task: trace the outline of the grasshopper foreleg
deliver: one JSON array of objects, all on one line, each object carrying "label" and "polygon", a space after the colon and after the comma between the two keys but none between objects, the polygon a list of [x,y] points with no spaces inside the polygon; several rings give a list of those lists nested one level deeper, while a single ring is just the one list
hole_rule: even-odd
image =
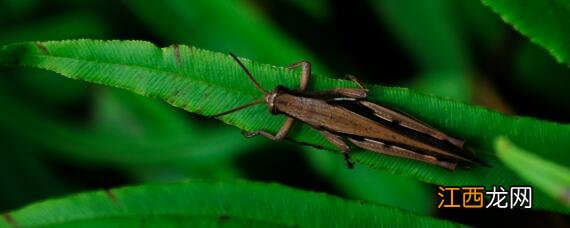
[{"label": "grasshopper foreleg", "polygon": [[311,64],[307,61],[304,60],[302,61],[292,64],[287,67],[289,69],[295,69],[293,68],[301,67],[301,75],[299,91],[305,91],[305,90],[308,85],[310,79],[311,71]]}]

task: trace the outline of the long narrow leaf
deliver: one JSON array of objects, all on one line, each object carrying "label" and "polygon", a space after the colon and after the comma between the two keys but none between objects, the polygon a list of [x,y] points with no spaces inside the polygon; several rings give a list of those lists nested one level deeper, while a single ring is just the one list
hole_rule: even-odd
[{"label": "long narrow leaf", "polygon": [[0,220],[0,227],[57,226],[77,227],[82,226],[159,226],[230,225],[249,226],[324,227],[368,227],[372,226],[425,227],[454,227],[462,225],[419,215],[393,208],[346,200],[324,194],[302,191],[274,184],[265,184],[248,182],[216,183],[197,181],[179,183],[130,187],[81,194],[69,197],[34,204],[20,210],[3,215]]},{"label": "long narrow leaf", "polygon": [[570,6],[570,2],[562,0],[543,0],[539,1],[529,0],[482,0],[482,2],[493,9],[496,13],[500,15],[503,20],[510,24],[518,31],[530,38],[530,40],[540,45],[549,51],[560,63],[570,64],[570,44],[567,39],[570,35]]},{"label": "long narrow leaf", "polygon": [[[239,67],[227,54],[217,53],[180,45],[160,49],[149,42],[133,41],[107,41],[74,40],[70,41],[24,43],[5,46],[0,52],[0,64],[36,67],[54,71],[71,78],[122,88],[144,95],[162,99],[171,104],[191,112],[207,115],[215,114],[245,103],[263,96],[247,78]],[[561,152],[570,147],[570,125],[559,124],[525,117],[511,117],[482,108],[413,92],[407,89],[376,86],[369,86],[371,90],[370,100],[402,110],[451,134],[467,140],[467,146],[478,150],[477,156],[491,164],[492,168],[474,167],[470,169],[462,168],[453,173],[440,168],[409,160],[385,156],[358,150],[353,152],[353,157],[359,164],[408,176],[413,176],[420,180],[441,185],[520,185],[528,183],[503,164],[492,154],[494,137],[506,135],[530,150],[541,152],[540,156],[547,159],[561,161],[565,166],[570,164],[570,154]],[[265,107],[257,106],[219,118],[223,121],[246,130],[267,129],[275,132],[283,123],[284,117],[270,115]],[[279,85],[296,88],[299,82],[299,72],[243,60],[261,85],[269,89]],[[290,139],[337,152],[336,148],[328,143],[315,131],[304,125],[290,134]],[[351,82],[314,75],[310,90],[316,90],[354,86]],[[568,209],[544,195],[537,194],[536,208],[569,213]]]},{"label": "long narrow leaf", "polygon": [[504,137],[498,137],[495,142],[495,146],[499,158],[522,177],[530,182],[536,187],[544,191],[556,200],[559,200],[570,206],[570,169],[559,165],[551,161],[547,161],[533,154],[518,147]]}]

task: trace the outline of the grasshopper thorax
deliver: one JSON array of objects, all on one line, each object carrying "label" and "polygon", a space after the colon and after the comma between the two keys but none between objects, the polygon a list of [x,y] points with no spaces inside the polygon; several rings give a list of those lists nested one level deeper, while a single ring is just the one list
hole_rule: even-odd
[{"label": "grasshopper thorax", "polygon": [[269,108],[269,111],[273,114],[278,114],[279,112],[276,107],[275,105],[275,101],[276,97],[282,93],[286,90],[283,86],[277,86],[272,92],[265,95],[265,101],[267,104]]}]

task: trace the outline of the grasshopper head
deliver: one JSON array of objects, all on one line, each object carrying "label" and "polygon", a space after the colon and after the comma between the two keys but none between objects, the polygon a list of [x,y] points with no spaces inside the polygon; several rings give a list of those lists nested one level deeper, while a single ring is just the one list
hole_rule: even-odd
[{"label": "grasshopper head", "polygon": [[277,86],[271,93],[266,94],[264,98],[265,102],[266,103],[267,103],[269,107],[269,111],[273,114],[278,114],[278,110],[276,109],[275,102],[276,97],[280,94],[285,90],[285,88],[281,86]]}]

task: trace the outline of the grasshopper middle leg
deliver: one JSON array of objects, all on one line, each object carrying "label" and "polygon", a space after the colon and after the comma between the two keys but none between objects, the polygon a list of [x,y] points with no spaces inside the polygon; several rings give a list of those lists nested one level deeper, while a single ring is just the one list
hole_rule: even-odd
[{"label": "grasshopper middle leg", "polygon": [[336,135],[330,132],[325,130],[321,130],[322,135],[328,140],[341,150],[341,152],[345,161],[346,166],[351,169],[353,168],[354,164],[354,163],[350,158],[349,154],[350,150],[350,148],[344,141],[341,136]]},{"label": "grasshopper middle leg", "polygon": [[369,90],[363,86],[357,78],[353,75],[348,75],[348,74],[344,76],[355,83],[358,88],[336,88],[328,90],[317,92],[313,94],[324,96],[331,96],[331,95],[336,99],[352,99],[350,100],[358,99],[362,99],[367,97]]},{"label": "grasshopper middle leg", "polygon": [[304,60],[290,65],[286,68],[291,69],[293,69],[299,67],[301,67],[301,75],[299,91],[305,91],[308,85],[310,79],[311,73],[311,66],[310,62]]}]

